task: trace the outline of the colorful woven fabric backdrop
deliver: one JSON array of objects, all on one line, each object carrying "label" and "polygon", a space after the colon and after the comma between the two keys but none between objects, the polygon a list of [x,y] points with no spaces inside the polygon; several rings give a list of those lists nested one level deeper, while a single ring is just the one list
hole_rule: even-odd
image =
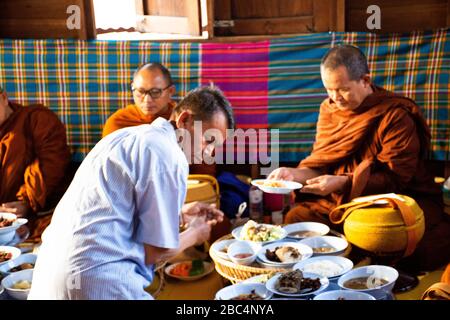
[{"label": "colorful woven fabric backdrop", "polygon": [[13,40],[0,40],[0,83],[7,91],[11,99],[24,104],[42,103],[55,111],[66,125],[70,144],[76,160],[81,160],[100,138],[102,126],[110,114],[132,101],[130,86],[132,74],[139,64],[150,61],[161,62],[171,70],[178,91],[176,100],[198,85],[214,83],[223,90],[233,105],[238,128],[242,128],[248,136],[245,145],[252,147],[246,152],[261,148],[261,138],[254,129],[279,129],[279,144],[272,145],[272,151],[279,152],[279,160],[298,162],[310,153],[315,135],[315,128],[320,103],[326,96],[320,77],[319,69],[320,59],[331,46],[338,43],[350,43],[358,46],[366,53],[375,83],[386,88],[414,99],[421,107],[432,131],[432,160],[450,160],[450,101],[449,97],[450,51],[449,29],[405,34],[378,35],[367,33],[320,33],[287,38],[245,43],[158,43],[127,41]]}]

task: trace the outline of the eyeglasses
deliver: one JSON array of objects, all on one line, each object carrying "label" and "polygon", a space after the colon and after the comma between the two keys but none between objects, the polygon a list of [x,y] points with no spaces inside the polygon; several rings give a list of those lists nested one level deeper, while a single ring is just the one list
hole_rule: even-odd
[{"label": "eyeglasses", "polygon": [[148,93],[152,99],[156,99],[160,98],[164,90],[165,90],[172,86],[172,84],[170,84],[166,87],[161,89],[162,88],[152,88],[148,90],[145,90],[141,88],[135,88],[133,85],[131,88],[138,98],[142,98],[143,99]]}]

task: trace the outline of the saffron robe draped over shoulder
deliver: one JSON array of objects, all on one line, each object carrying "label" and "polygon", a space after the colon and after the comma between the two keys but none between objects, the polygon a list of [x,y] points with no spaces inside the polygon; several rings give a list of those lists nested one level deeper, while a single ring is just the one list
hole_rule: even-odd
[{"label": "saffron robe draped over shoulder", "polygon": [[161,117],[165,118],[167,121],[170,117],[172,112],[175,105],[173,102],[170,102],[169,106],[166,111],[157,116],[151,115],[145,115],[139,108],[139,107],[133,104],[129,105],[125,109],[120,109],[110,116],[107,120],[103,128],[102,137],[104,137],[109,134],[115,131],[126,127],[137,126],[144,124],[149,124],[153,122],[156,118]]},{"label": "saffron robe draped over shoulder", "polygon": [[9,102],[13,112],[0,127],[0,159],[1,163],[0,176],[0,199],[1,203],[23,200],[28,202],[35,213],[45,207],[49,196],[58,193],[62,193],[62,182],[71,157],[70,151],[67,145],[65,127],[54,113],[46,107],[34,105],[25,107]]},{"label": "saffron robe draped over shoulder", "polygon": [[[286,223],[302,221],[317,221],[329,224],[328,213],[337,206],[359,196],[392,192],[411,196],[417,201],[424,211],[426,219],[426,232],[422,242],[431,245],[435,241],[428,239],[429,231],[434,230],[439,236],[436,246],[450,257],[450,224],[443,213],[441,189],[434,182],[434,178],[426,171],[424,160],[430,145],[431,134],[418,106],[411,100],[380,88],[373,86],[373,93],[367,97],[356,110],[340,110],[329,97],[321,104],[316,138],[311,155],[300,162],[299,167],[306,167],[314,169],[324,174],[339,175],[347,175],[351,182],[343,193],[334,193],[326,197],[320,197],[301,194],[299,199],[301,203],[287,214]],[[448,234],[447,239],[441,238]]]}]

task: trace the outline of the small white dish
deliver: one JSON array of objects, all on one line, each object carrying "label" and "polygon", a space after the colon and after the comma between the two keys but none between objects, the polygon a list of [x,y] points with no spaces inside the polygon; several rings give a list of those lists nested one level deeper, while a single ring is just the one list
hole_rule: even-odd
[{"label": "small white dish", "polygon": [[257,252],[247,241],[236,241],[230,245],[228,249],[228,255],[231,261],[237,264],[241,265],[245,265],[247,266],[252,264],[256,260]]},{"label": "small white dish", "polygon": [[258,300],[269,300],[273,295],[273,293],[267,289],[265,285],[260,283],[240,283],[228,286],[220,290],[216,293],[215,300],[239,300],[239,295],[247,295],[253,293],[262,298]]},{"label": "small white dish", "polygon": [[217,241],[212,244],[210,250],[214,252],[216,255],[225,260],[229,260],[230,262],[230,259],[227,252],[230,245],[239,240],[233,239],[229,239],[227,240]]},{"label": "small white dish", "polygon": [[[297,262],[305,260],[311,257],[313,254],[312,248],[306,245],[297,242],[281,241],[264,245],[259,251],[257,256],[259,260],[267,264],[272,264],[279,267],[287,267],[295,265]],[[300,259],[296,262],[279,262],[273,261],[268,259],[266,255],[266,250],[274,251],[273,250],[278,247],[292,247],[298,250],[301,255]]]},{"label": "small white dish", "polygon": [[309,246],[312,248],[314,256],[333,255],[339,255],[345,252],[345,251],[348,246],[348,242],[344,238],[333,236],[318,236],[316,237],[306,238],[298,242]]},{"label": "small white dish", "polygon": [[314,279],[319,278],[321,285],[317,290],[305,292],[303,294],[302,292],[298,293],[288,293],[280,291],[276,288],[276,284],[282,273],[279,273],[269,279],[266,283],[266,288],[276,294],[289,297],[303,297],[317,294],[321,292],[327,288],[329,284],[329,280],[325,277],[322,277],[316,274],[308,273],[303,273],[303,277],[306,278],[310,278]]},{"label": "small white dish", "polygon": [[289,224],[283,227],[287,233],[287,238],[289,238],[297,240],[310,237],[321,236],[328,234],[330,232],[330,228],[326,224],[315,222],[301,222],[297,223]]},{"label": "small white dish", "polygon": [[252,180],[251,184],[258,187],[261,190],[267,193],[282,194],[288,194],[294,190],[302,188],[303,186],[302,184],[297,182],[291,181],[278,180],[256,179],[257,180]]}]

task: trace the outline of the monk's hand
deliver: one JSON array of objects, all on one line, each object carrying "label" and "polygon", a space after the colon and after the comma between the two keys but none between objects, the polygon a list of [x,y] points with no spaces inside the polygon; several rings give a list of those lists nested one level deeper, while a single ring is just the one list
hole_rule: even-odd
[{"label": "monk's hand", "polygon": [[212,224],[208,221],[207,220],[206,216],[196,216],[191,220],[189,224],[188,229],[193,231],[195,233],[196,241],[196,245],[199,245],[204,243],[204,242],[209,240],[211,232],[212,226]]},{"label": "monk's hand", "polygon": [[277,169],[276,169],[270,173],[268,177],[266,178],[269,180],[280,180],[293,181],[294,179],[294,170],[297,170],[294,168],[281,167]]},{"label": "monk's hand", "polygon": [[342,192],[345,186],[349,179],[349,177],[345,176],[326,175],[322,175],[308,180],[307,179],[306,183],[300,191],[304,193],[310,193],[315,194],[321,196],[325,196],[330,194],[334,192]]},{"label": "monk's hand", "polygon": [[11,202],[3,203],[0,208],[0,211],[7,212],[15,214],[18,218],[24,218],[28,216],[28,215],[31,211],[31,209],[27,202],[23,201],[15,201]]},{"label": "monk's hand", "polygon": [[188,224],[195,218],[200,216],[205,217],[208,223],[214,225],[219,222],[223,221],[224,214],[221,210],[217,209],[215,204],[210,204],[196,201],[188,204],[183,205],[181,212],[182,213],[184,222]]}]

